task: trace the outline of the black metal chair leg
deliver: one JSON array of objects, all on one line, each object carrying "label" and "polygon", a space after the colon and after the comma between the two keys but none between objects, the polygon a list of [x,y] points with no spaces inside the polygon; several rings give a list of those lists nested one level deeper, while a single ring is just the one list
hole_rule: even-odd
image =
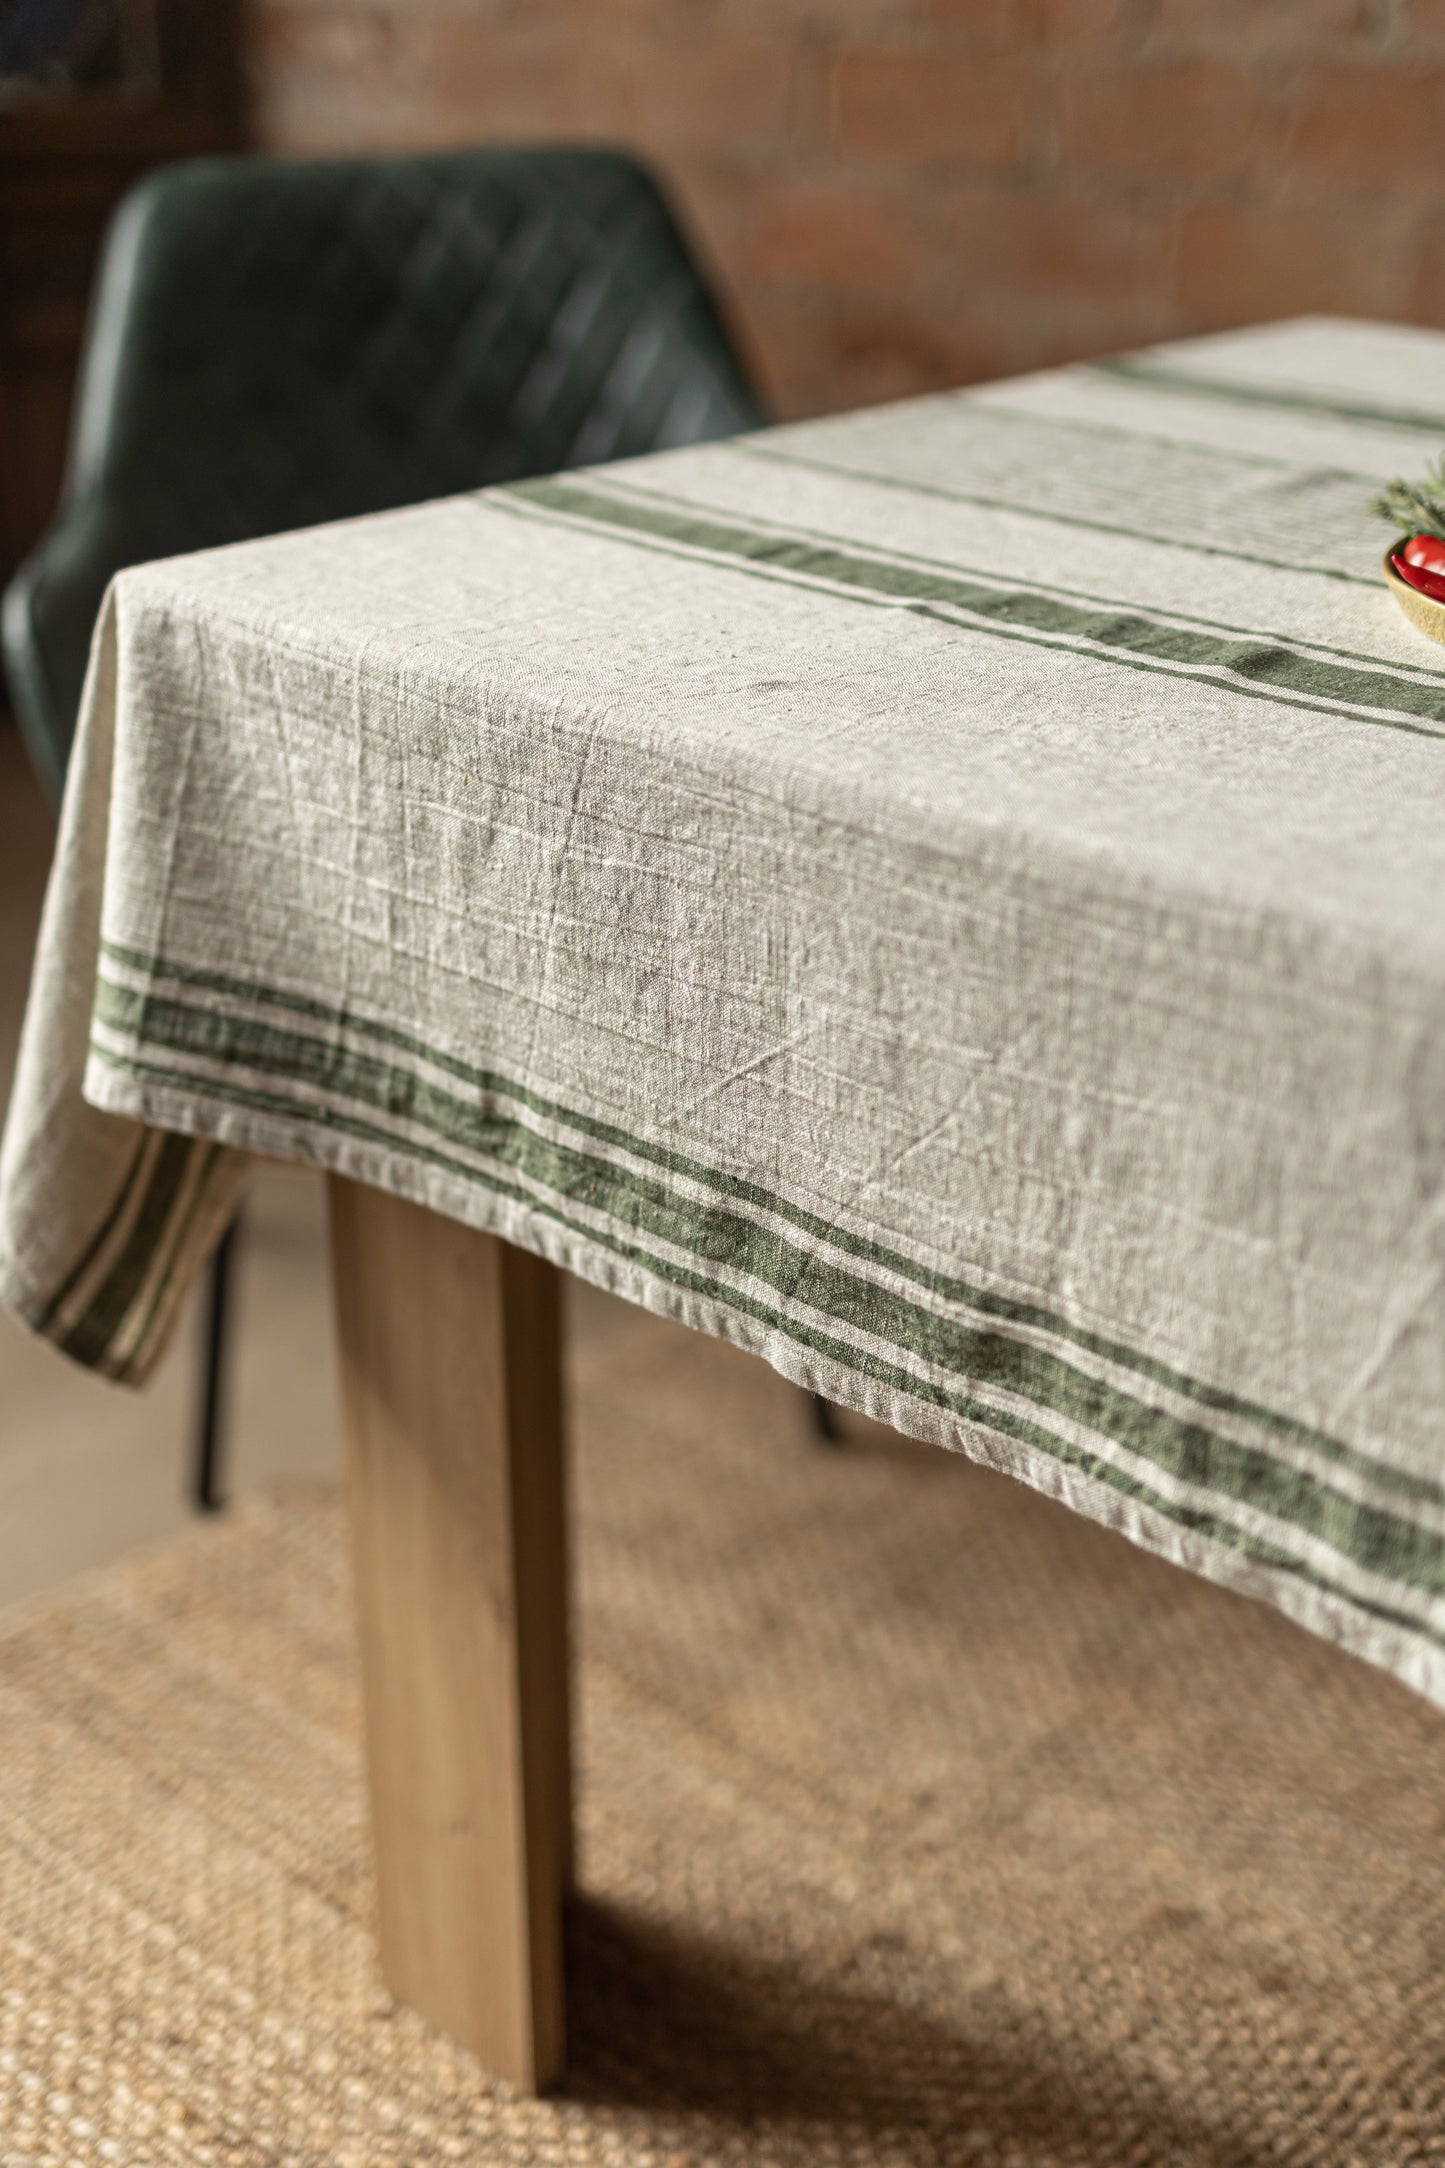
[{"label": "black metal chair leg", "polygon": [[811,1396],[815,1430],[820,1441],[832,1447],[841,1447],[845,1442],[835,1407],[823,1396],[814,1392]]},{"label": "black metal chair leg", "polygon": [[206,1287],[202,1383],[194,1467],[194,1498],[199,1511],[219,1512],[224,1502],[220,1487],[221,1418],[224,1386],[231,1269],[239,1219],[233,1220],[213,1254]]}]

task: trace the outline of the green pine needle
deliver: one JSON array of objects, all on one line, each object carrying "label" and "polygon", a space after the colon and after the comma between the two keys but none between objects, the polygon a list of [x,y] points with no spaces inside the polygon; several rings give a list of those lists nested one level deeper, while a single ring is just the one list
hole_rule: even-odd
[{"label": "green pine needle", "polygon": [[1392,481],[1375,501],[1373,510],[1392,525],[1398,534],[1430,533],[1445,539],[1445,453],[1428,472],[1426,479],[1418,484],[1408,484],[1402,480]]}]

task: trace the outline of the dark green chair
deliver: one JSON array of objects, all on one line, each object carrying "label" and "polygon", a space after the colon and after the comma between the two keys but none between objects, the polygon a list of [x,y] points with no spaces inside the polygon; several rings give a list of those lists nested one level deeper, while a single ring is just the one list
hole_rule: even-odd
[{"label": "dark green chair", "polygon": [[[601,151],[505,150],[366,161],[208,160],[169,168],[140,185],[119,207],[104,249],[81,377],[67,476],[56,522],[4,595],[3,647],[12,701],[37,769],[58,795],[71,746],[92,627],[109,577],[130,563],[746,430],[762,418],[714,304],[652,179],[629,158]],[[197,1471],[198,1501],[217,1504],[216,1445],[230,1235],[213,1268]]]}]

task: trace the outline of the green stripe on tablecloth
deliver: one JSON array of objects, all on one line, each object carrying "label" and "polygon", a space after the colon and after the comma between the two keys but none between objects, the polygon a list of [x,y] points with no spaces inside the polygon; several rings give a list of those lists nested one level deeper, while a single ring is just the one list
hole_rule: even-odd
[{"label": "green stripe on tablecloth", "polygon": [[58,1313],[94,1263],[127,1209],[141,1176],[142,1167],[152,1140],[149,1133],[142,1133],[127,1167],[126,1173],[111,1205],[91,1238],[44,1305],[36,1319],[36,1330],[43,1334],[48,1334]]},{"label": "green stripe on tablecloth", "polygon": [[[1404,663],[1308,636],[1297,636],[1286,643],[1255,628],[1172,606],[1148,611],[1155,621],[1197,627],[1215,636],[1285,645],[1295,654],[1321,655],[1383,674],[1392,684],[1425,682],[1440,687],[1445,699],[1445,668],[1421,662]],[[961,573],[990,583],[1007,583],[1033,592],[1101,606],[1112,612],[1146,606],[1053,580],[1046,581],[1013,572],[1003,575],[983,567],[964,566],[938,556],[889,545],[883,561],[917,565],[949,577]],[[729,443],[724,449],[769,463],[797,464],[838,480],[874,483],[903,492],[952,501],[956,492],[911,480],[878,475],[817,461],[785,460],[744,443]],[[609,474],[608,487],[630,497],[657,498],[674,508],[695,510],[729,519],[730,511],[656,491]],[[850,547],[852,537],[753,515],[761,531],[793,535],[810,542]],[[1248,560],[1283,572],[1337,578],[1384,592],[1379,574],[1368,580],[1349,574],[1255,558]],[[963,501],[983,503],[1048,524],[1060,515],[1011,500],[970,498]],[[1233,554],[1205,543],[1180,543],[1203,554]]]},{"label": "green stripe on tablecloth", "polygon": [[358,1036],[428,1063],[479,1093],[507,1098],[545,1119],[567,1125],[601,1145],[617,1149],[714,1191],[723,1199],[765,1211],[860,1264],[911,1281],[928,1299],[963,1306],[1001,1322],[1050,1334],[1219,1414],[1246,1421],[1279,1439],[1300,1444],[1405,1495],[1427,1503],[1445,1502],[1445,1486],[1372,1460],[1326,1432],[1208,1384],[1030,1302],[1006,1296],[921,1264],[901,1253],[810,1212],[746,1179],[718,1170],[689,1155],[635,1136],[617,1125],[575,1111],[494,1070],[478,1067],[397,1027],[317,999],[205,968],[180,964],[103,939],[101,952],[111,960],[151,978],[276,1010]]},{"label": "green stripe on tablecloth", "polygon": [[[836,1327],[857,1329],[945,1372],[1018,1395],[1040,1410],[1099,1432],[1177,1479],[1218,1493],[1247,1509],[1265,1511],[1365,1570],[1427,1595],[1445,1589],[1445,1543],[1431,1531],[1339,1493],[1319,1477],[1146,1403],[1045,1349],[951,1318],[822,1257],[717,1201],[699,1205],[666,1184],[575,1146],[542,1137],[498,1106],[460,1097],[409,1068],[278,1026],[122,987],[101,978],[95,1009],[100,1024],[147,1047],[237,1065],[345,1099],[373,1113],[419,1127],[442,1143],[482,1155],[643,1237],[668,1243],[699,1262],[741,1274],[826,1316]],[[771,1311],[772,1325],[795,1336],[796,1321]],[[719,1300],[731,1300],[737,1291],[712,1281]],[[314,1102],[292,1107],[293,1115],[306,1120]],[[190,1089],[204,1093],[209,1082],[190,1076]]]},{"label": "green stripe on tablecloth", "polygon": [[1025,516],[1041,522],[1254,565],[1273,570],[1327,578],[1364,587],[1379,586],[1379,573],[1368,576],[1334,567],[1299,563],[1240,549],[1221,542],[1204,542],[1173,531],[1161,532],[983,493],[958,489],[831,462],[781,450],[770,443],[741,440],[727,447],[731,452],[769,464],[792,466],[843,481],[857,481],[911,495]]},{"label": "green stripe on tablecloth", "polygon": [[[1090,439],[1111,438],[1163,447],[1212,464],[1301,471],[1299,455],[1271,454],[1234,445],[1222,445],[1195,438],[1184,439],[1126,422],[1115,412],[1106,419],[1091,412],[1086,417],[1008,403],[1009,387],[1007,380],[997,385],[964,388],[949,394],[932,395],[952,400],[971,415],[981,415],[1038,430],[1052,430]],[[1368,483],[1376,482],[1375,465],[1366,469],[1342,468],[1332,462],[1330,472]],[[1067,382],[1070,371],[1060,371],[1057,380]]]},{"label": "green stripe on tablecloth", "polygon": [[[1135,1477],[1036,1422],[917,1377],[869,1351],[858,1350],[817,1329],[776,1314],[756,1299],[654,1255],[617,1234],[581,1224],[514,1184],[480,1171],[439,1149],[418,1144],[357,1117],[326,1108],[300,1110],[294,1101],[233,1079],[205,1079],[208,1097],[256,1112],[291,1119],[399,1153],[507,1199],[683,1290],[714,1300],[791,1338],[796,1344],[908,1399],[947,1410],[966,1421],[1032,1448],[1142,1504],[1169,1521],[1437,1645],[1445,1645],[1445,1634],[1410,1614],[1348,1590],[1274,1542],[1204,1510],[1171,1503]],[[99,1047],[93,1050],[106,1064],[143,1082],[177,1085],[177,1071]]]},{"label": "green stripe on tablecloth", "polygon": [[1445,436],[1445,415],[1295,389],[1260,385],[1194,374],[1120,357],[1085,365],[1091,373],[1115,378],[1150,389],[1244,404],[1322,415],[1343,420],[1426,432],[1437,437]]},{"label": "green stripe on tablecloth", "polygon": [[119,1257],[80,1317],[58,1342],[65,1352],[83,1364],[98,1365],[120,1333],[154,1263],[158,1251],[172,1247],[170,1226],[193,1154],[214,1149],[178,1135],[166,1135],[140,1211]]},{"label": "green stripe on tablecloth", "polygon": [[172,1291],[176,1266],[208,1198],[212,1177],[218,1171],[223,1155],[222,1146],[208,1142],[204,1148],[204,1158],[189,1200],[169,1236],[166,1262],[143,1317],[132,1335],[132,1352],[114,1374],[122,1383],[138,1370],[143,1370],[148,1360],[151,1340],[161,1312]]},{"label": "green stripe on tablecloth", "polygon": [[[1134,606],[1083,608],[1053,594],[929,571],[824,543],[806,542],[740,519],[721,520],[635,498],[625,500],[561,477],[488,491],[489,506],[513,502],[600,528],[622,540],[703,553],[755,576],[794,583],[802,581],[865,604],[910,610],[954,627],[953,609],[969,613],[969,629],[1057,651],[1064,644],[1095,659],[1174,678],[1215,671],[1232,695],[1438,739],[1445,731],[1445,692],[1388,674],[1299,655],[1276,640],[1214,635],[1160,622]],[[1405,720],[1417,716],[1438,727]]]}]

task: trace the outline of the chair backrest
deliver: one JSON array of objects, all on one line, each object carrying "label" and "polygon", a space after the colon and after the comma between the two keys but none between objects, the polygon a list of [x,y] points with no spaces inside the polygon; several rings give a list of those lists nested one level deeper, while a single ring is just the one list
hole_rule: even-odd
[{"label": "chair backrest", "polygon": [[136,188],[116,213],[97,280],[62,504],[54,526],[9,586],[2,631],[12,698],[37,766],[57,789],[69,754],[92,627],[109,577],[128,563],[740,431],[762,419],[716,309],[652,179],[631,159],[605,151],[501,150],[369,161],[206,160],[168,168]]}]

